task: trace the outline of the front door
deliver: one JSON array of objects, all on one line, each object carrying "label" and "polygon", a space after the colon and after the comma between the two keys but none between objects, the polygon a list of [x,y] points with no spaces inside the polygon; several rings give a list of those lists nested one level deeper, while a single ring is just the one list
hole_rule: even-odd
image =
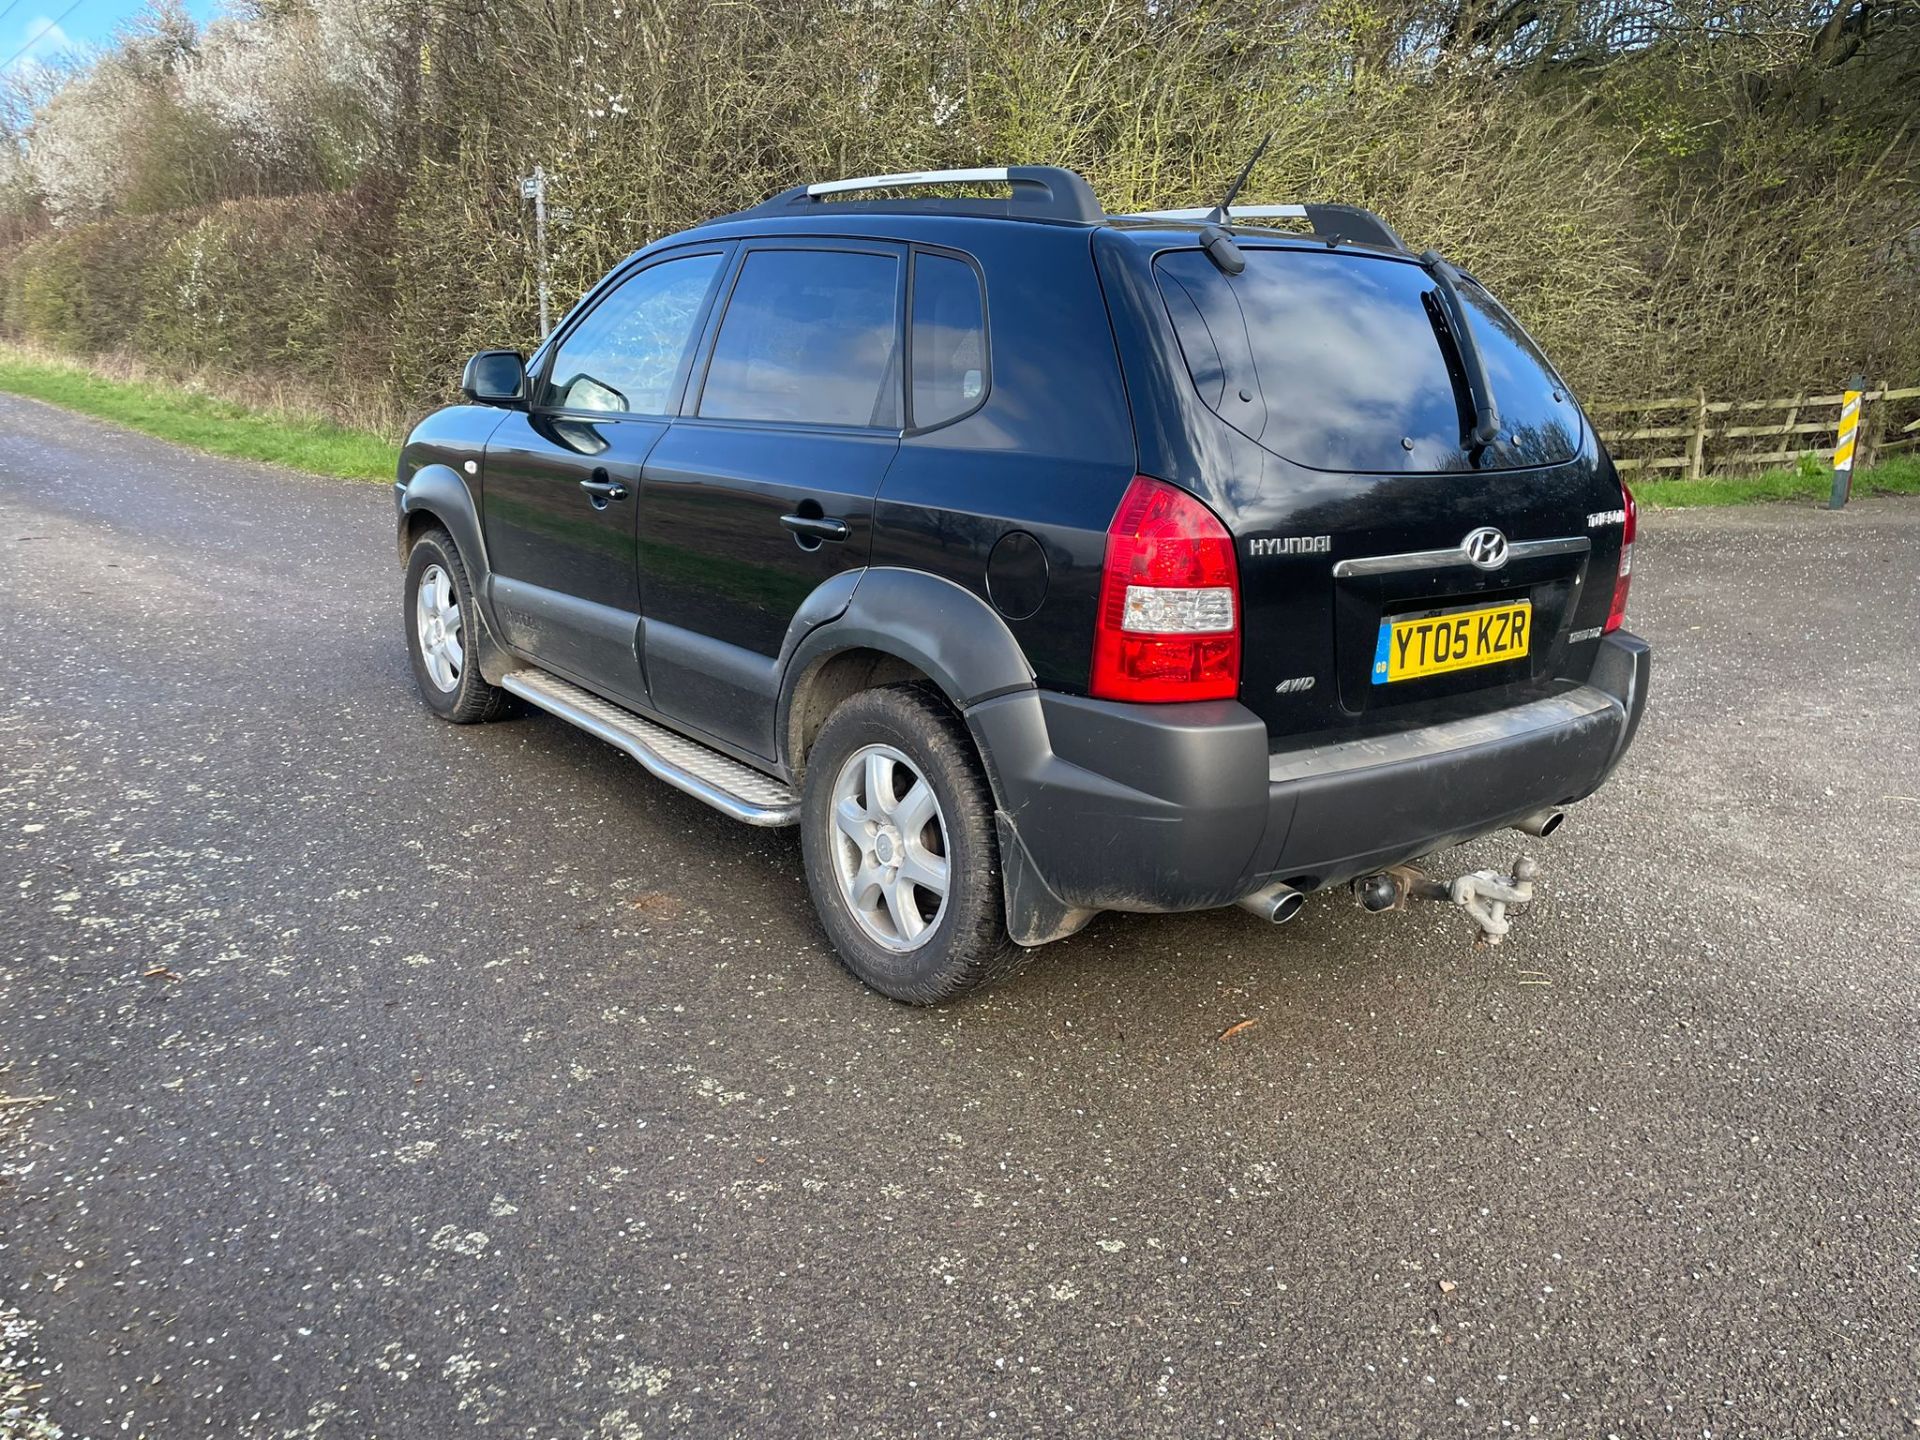
[{"label": "front door", "polygon": [[494,608],[508,642],[555,671],[616,698],[644,704],[648,693],[639,655],[640,598],[636,546],[643,468],[681,398],[693,344],[729,252],[713,246],[659,256],[621,280],[569,325],[529,383],[532,405],[508,417],[489,440],[481,493]]},{"label": "front door", "polygon": [[654,703],[662,712],[752,753],[771,757],[779,655],[786,631],[801,603],[821,583],[868,560],[875,495],[899,447],[903,412],[901,318],[905,265],[897,246],[838,239],[755,243],[742,248],[702,374],[691,386],[682,413],[647,457],[641,492],[640,568],[645,617],[645,655]]}]

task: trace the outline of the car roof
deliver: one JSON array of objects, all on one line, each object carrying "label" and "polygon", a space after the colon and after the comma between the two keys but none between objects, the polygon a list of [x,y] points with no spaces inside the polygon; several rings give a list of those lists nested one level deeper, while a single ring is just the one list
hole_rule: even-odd
[{"label": "car roof", "polygon": [[[1057,166],[1004,166],[887,174],[793,186],[752,207],[713,218],[647,244],[614,268],[617,273],[652,252],[703,242],[764,238],[844,238],[974,248],[976,243],[1003,245],[1014,226],[1034,237],[1111,230],[1158,247],[1194,245],[1224,228],[1241,241],[1342,244],[1409,257],[1404,241],[1378,215],[1355,206],[1316,203],[1193,208],[1118,214],[1105,212],[1082,176]],[[975,193],[902,195],[900,191],[938,191],[957,187]],[[1279,229],[1263,222],[1275,219],[1297,222],[1296,229]],[[1007,195],[983,196],[976,192],[989,186],[1007,189]]]},{"label": "car roof", "polygon": [[[1356,206],[1326,203],[1206,206],[1118,215],[1106,212],[1085,180],[1072,170],[1050,166],[990,166],[961,169],[891,173],[793,186],[746,210],[717,217],[693,228],[709,236],[753,233],[735,227],[763,225],[766,233],[782,233],[797,220],[811,233],[870,235],[894,233],[893,222],[913,217],[935,223],[984,219],[1083,229],[1143,225],[1197,237],[1222,227],[1240,230],[1242,221],[1283,219],[1301,224],[1316,239],[1405,251],[1404,241],[1377,215]],[[865,228],[861,221],[886,223],[882,229]],[[988,187],[1005,194],[981,194]]]}]

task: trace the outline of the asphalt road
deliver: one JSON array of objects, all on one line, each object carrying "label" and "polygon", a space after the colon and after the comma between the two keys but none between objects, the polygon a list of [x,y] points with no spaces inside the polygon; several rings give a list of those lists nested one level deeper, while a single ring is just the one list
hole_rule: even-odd
[{"label": "asphalt road", "polygon": [[164,1437],[717,1436],[1875,1436],[1920,1428],[1920,595],[1920,504],[1658,515],[1645,525],[1634,616],[1658,649],[1655,707],[1623,772],[1551,842],[1496,839],[1454,853],[1458,867],[1539,854],[1546,891],[1504,949],[1475,950],[1456,915],[1369,916],[1332,894],[1280,931],[1240,914],[1104,919],[973,1002],[916,1013],[863,992],[834,965],[812,920],[793,836],[739,828],[550,717],[448,728],[416,703],[402,649],[388,490],[215,460],[0,396],[0,1090],[45,1096],[0,1180],[0,1300],[35,1323],[32,1403],[71,1435]]}]

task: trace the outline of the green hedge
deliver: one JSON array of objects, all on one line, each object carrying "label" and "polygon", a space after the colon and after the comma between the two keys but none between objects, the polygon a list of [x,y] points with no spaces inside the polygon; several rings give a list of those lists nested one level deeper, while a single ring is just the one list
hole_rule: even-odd
[{"label": "green hedge", "polygon": [[109,220],[47,232],[0,256],[0,336],[76,355],[131,354],[169,373],[201,373],[357,395],[389,388],[389,343],[381,324],[392,308],[391,210],[365,194],[348,193],[224,202],[197,212]]}]

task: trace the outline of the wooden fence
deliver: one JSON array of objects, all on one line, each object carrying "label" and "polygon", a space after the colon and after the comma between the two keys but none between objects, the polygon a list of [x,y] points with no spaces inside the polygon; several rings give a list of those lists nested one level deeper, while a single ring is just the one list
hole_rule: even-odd
[{"label": "wooden fence", "polygon": [[[1830,463],[1843,397],[1840,393],[1745,401],[1709,401],[1702,392],[1694,396],[1589,406],[1620,471],[1679,471],[1689,479],[1724,470],[1779,467],[1812,452]],[[1857,470],[1892,451],[1920,445],[1920,418],[1897,428],[1900,439],[1888,440],[1889,421],[1920,398],[1920,386],[1892,389],[1883,381],[1879,388],[1864,391]],[[1686,417],[1687,424],[1662,423],[1659,417],[1678,412]],[[1616,429],[1602,417],[1625,417]],[[1780,421],[1761,419],[1770,412],[1785,415]],[[1672,453],[1674,441],[1685,442],[1680,453]],[[1777,442],[1771,448],[1759,449],[1770,440]]]}]

